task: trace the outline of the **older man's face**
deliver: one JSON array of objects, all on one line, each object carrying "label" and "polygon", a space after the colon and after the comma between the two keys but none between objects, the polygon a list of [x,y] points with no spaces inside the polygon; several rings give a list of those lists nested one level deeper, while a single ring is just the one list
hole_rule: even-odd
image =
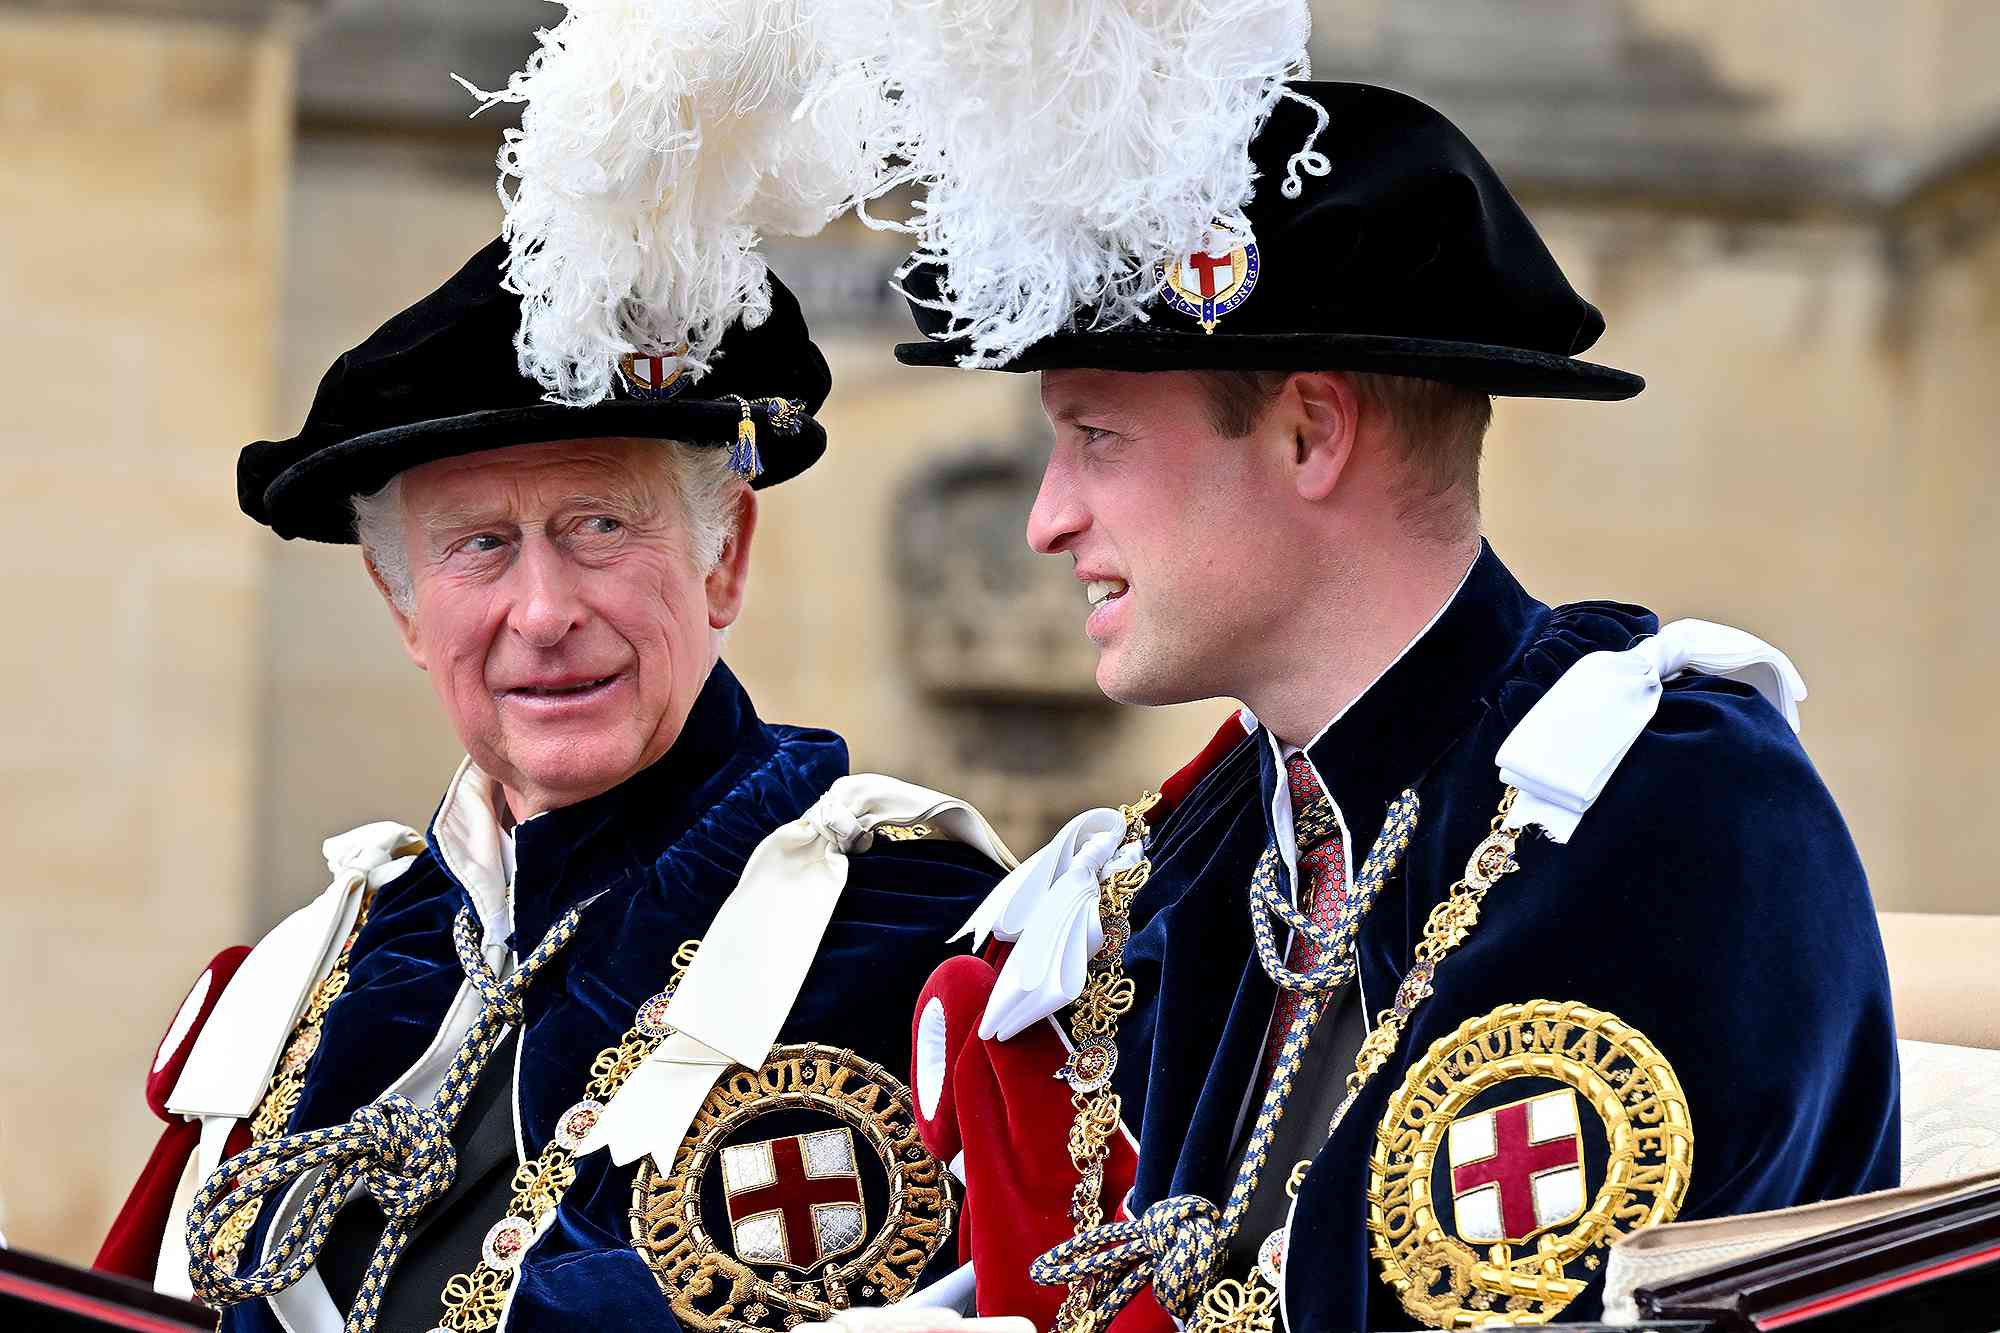
[{"label": "older man's face", "polygon": [[606,791],[658,759],[672,746],[713,664],[712,631],[731,624],[740,608],[756,504],[747,489],[741,493],[735,530],[713,572],[698,568],[685,513],[657,451],[678,446],[647,441],[599,440],[508,448],[426,464],[403,475],[404,514],[415,607],[395,614],[411,658],[428,673],[463,744],[480,768],[501,783],[517,820]]}]

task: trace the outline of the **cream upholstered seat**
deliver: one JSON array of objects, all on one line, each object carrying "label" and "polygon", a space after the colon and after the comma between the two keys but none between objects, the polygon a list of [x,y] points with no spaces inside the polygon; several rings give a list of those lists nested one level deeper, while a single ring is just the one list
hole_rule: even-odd
[{"label": "cream upholstered seat", "polygon": [[1879,920],[1888,961],[1898,1037],[1907,1040],[2000,1050],[2000,915],[1883,913]]},{"label": "cream upholstered seat", "polygon": [[1905,1186],[1923,1186],[2000,1168],[2000,916],[1882,913],[1880,920],[1889,967],[1902,1070],[1902,1167]]}]

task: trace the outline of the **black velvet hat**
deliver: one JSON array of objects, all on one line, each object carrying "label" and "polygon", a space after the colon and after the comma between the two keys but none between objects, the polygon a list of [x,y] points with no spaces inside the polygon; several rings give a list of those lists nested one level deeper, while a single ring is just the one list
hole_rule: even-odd
[{"label": "black velvet hat", "polygon": [[[1604,331],[1602,315],[1573,290],[1524,213],[1478,150],[1439,112],[1409,96],[1376,86],[1301,81],[1290,88],[1320,105],[1332,118],[1315,146],[1331,163],[1325,176],[1304,175],[1297,200],[1283,197],[1287,162],[1310,139],[1317,120],[1311,107],[1281,99],[1250,147],[1259,176],[1246,213],[1254,235],[1225,254],[1165,262],[1159,272],[1171,281],[1146,309],[1150,319],[1101,332],[1059,332],[1030,346],[1003,369],[1093,368],[1136,371],[1186,369],[1355,370],[1427,378],[1505,395],[1610,400],[1630,398],[1645,386],[1637,375],[1577,359]],[[911,308],[927,342],[898,345],[897,358],[910,365],[953,365],[968,349],[962,341],[942,340],[948,316],[913,298]],[[926,264],[906,275],[905,289],[916,299],[936,294],[940,270]]]},{"label": "black velvet hat", "polygon": [[546,402],[541,385],[518,370],[514,340],[521,316],[520,297],[501,286],[507,245],[496,239],[435,292],[395,317],[337,360],[322,379],[302,430],[289,440],[253,442],[238,457],[238,494],[243,511],[283,536],[346,544],[355,541],[350,497],[378,490],[396,474],[426,462],[508,446],[603,437],[651,438],[719,448],[737,444],[746,399],[751,411],[760,470],[751,481],[759,489],[796,476],[824,454],[826,433],[813,416],[830,392],[830,369],[809,335],[796,298],[771,275],[771,315],[756,329],[730,328],[710,371],[678,396],[657,363],[642,361],[629,368],[615,396],[585,408]]}]

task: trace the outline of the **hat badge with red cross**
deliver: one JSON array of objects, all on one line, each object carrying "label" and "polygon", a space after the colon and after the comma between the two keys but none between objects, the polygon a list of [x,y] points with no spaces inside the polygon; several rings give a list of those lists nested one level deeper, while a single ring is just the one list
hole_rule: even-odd
[{"label": "hat badge with red cross", "polygon": [[690,380],[686,375],[684,357],[689,350],[689,344],[682,343],[671,351],[661,354],[632,353],[619,358],[619,370],[624,383],[635,397],[663,400],[673,398],[686,388]]},{"label": "hat badge with red cross", "polygon": [[1205,235],[1197,247],[1162,260],[1156,266],[1156,276],[1162,285],[1162,300],[1171,309],[1196,319],[1206,333],[1212,334],[1220,319],[1240,307],[1256,287],[1260,269],[1259,250],[1251,234],[1215,230]]}]

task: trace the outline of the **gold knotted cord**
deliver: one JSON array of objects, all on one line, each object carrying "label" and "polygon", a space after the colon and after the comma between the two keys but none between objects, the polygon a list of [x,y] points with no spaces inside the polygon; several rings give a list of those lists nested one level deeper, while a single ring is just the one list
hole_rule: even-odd
[{"label": "gold knotted cord", "polygon": [[481,1333],[496,1327],[520,1261],[576,1179],[576,1149],[619,1090],[672,1032],[663,1022],[664,1012],[693,960],[700,941],[684,941],[673,956],[673,971],[665,988],[640,1006],[633,1025],[612,1045],[601,1050],[593,1061],[583,1099],[565,1111],[558,1121],[556,1134],[537,1157],[520,1165],[513,1179],[514,1196],[506,1215],[488,1234],[477,1266],[449,1278],[441,1292],[443,1310],[437,1326],[458,1333]]},{"label": "gold knotted cord", "polygon": [[[348,985],[350,952],[367,919],[374,895],[373,891],[364,891],[357,913],[330,972],[314,988],[279,1061],[275,1074],[249,1121],[251,1144],[266,1142],[284,1133],[301,1099],[307,1071],[319,1045],[324,1017]],[[216,1263],[235,1269],[243,1247],[262,1210],[263,1199],[254,1197],[230,1215],[218,1232],[210,1249]],[[407,848],[398,848],[399,854],[407,854]]]},{"label": "gold knotted cord", "polygon": [[[1404,975],[1392,1005],[1380,1012],[1357,1057],[1344,1097],[1328,1123],[1330,1138],[1371,1079],[1394,1054],[1415,1010],[1431,995],[1436,969],[1476,926],[1485,894],[1503,877],[1519,868],[1514,853],[1520,831],[1504,827],[1518,793],[1511,785],[1505,789],[1487,835],[1474,850],[1463,875],[1429,913],[1409,971]],[[1130,981],[1122,975],[1122,950],[1130,935],[1126,915],[1131,898],[1150,876],[1149,858],[1101,885],[1100,912],[1106,922],[1106,946],[1090,961],[1085,989],[1073,1013],[1073,1054],[1066,1075],[1088,1044],[1115,1043],[1117,1019],[1131,1007]],[[1186,1326],[1190,1333],[1274,1333],[1279,1315],[1281,1269],[1267,1275],[1261,1262],[1242,1279],[1222,1278],[1208,1285]],[[1118,1124],[1117,1095],[1100,1092],[1073,1098],[1078,1112],[1070,1133],[1069,1150],[1081,1177],[1073,1193],[1071,1214],[1078,1238],[1102,1223],[1101,1193],[1108,1138]],[[1055,1333],[1097,1333],[1108,1313],[1096,1307],[1098,1279],[1085,1276],[1071,1284],[1056,1316]],[[1151,808],[1156,796],[1125,810],[1128,836],[1147,836],[1138,813]],[[1287,1193],[1294,1196],[1313,1162],[1307,1157],[1296,1163],[1287,1177]],[[1114,881],[1132,884],[1128,892],[1121,884],[1114,902]],[[1123,1004],[1108,1000],[1117,993]]]}]

